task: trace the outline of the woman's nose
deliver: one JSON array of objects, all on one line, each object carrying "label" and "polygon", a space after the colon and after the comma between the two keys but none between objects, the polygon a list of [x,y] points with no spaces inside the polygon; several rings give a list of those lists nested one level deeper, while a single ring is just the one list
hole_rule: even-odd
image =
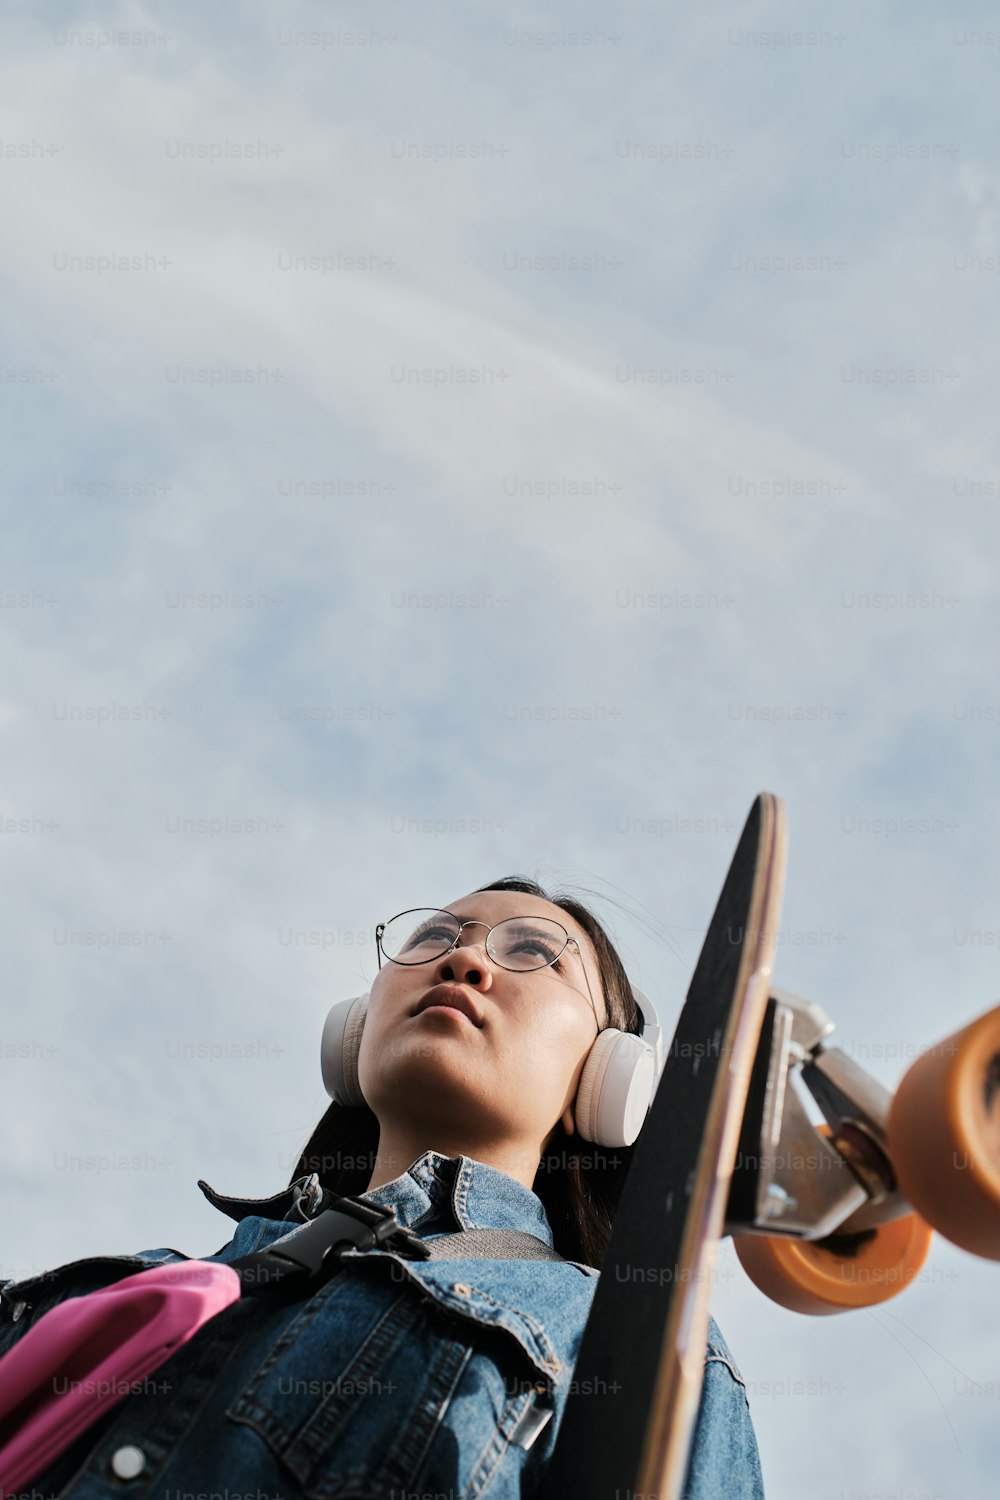
[{"label": "woman's nose", "polygon": [[440,981],[464,982],[488,989],[492,983],[492,965],[489,960],[483,942],[461,944],[439,960],[436,970],[436,978]]}]

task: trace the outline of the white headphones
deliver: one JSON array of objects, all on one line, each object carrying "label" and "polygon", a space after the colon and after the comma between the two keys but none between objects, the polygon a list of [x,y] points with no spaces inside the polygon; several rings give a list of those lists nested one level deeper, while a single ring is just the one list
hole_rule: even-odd
[{"label": "white headphones", "polygon": [[[584,1140],[606,1147],[622,1147],[634,1144],[648,1111],[663,1067],[662,1030],[654,1003],[633,985],[632,990],[640,1011],[642,1026],[641,1035],[607,1027],[597,1035],[583,1066],[575,1103],[576,1130]],[[335,1003],[327,1015],[321,1041],[321,1064],[326,1094],[342,1105],[357,1107],[365,1103],[358,1083],[358,1058],[370,991],[361,996]]]}]

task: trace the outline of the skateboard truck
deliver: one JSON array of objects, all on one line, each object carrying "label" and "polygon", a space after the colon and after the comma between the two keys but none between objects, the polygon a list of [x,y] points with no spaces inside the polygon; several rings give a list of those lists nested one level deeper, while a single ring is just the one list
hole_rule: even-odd
[{"label": "skateboard truck", "polygon": [[[857,1234],[910,1212],[910,1205],[898,1189],[887,1146],[886,1129],[892,1095],[841,1049],[824,1045],[835,1026],[818,1004],[772,985],[753,1070],[726,1215],[725,1234],[786,1235],[813,1240],[835,1234]],[[796,1070],[823,1114],[827,1125],[814,1125],[790,1080]]]}]

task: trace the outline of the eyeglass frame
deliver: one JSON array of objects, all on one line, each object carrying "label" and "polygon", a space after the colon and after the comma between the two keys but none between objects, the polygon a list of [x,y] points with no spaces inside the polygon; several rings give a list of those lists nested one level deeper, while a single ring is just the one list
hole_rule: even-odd
[{"label": "eyeglass frame", "polygon": [[527,914],[505,918],[491,926],[481,919],[460,919],[445,908],[410,908],[395,915],[390,922],[413,912],[424,911],[442,912],[459,922],[459,928],[452,945],[432,958],[405,964],[385,953],[381,944],[381,935],[389,922],[380,922],[376,925],[375,932],[379,971],[383,957],[401,967],[417,967],[428,962],[436,962],[454,952],[458,946],[465,925],[482,925],[488,928],[483,944],[484,951],[491,962],[507,972],[536,973],[553,966],[572,942],[576,949],[587,986],[590,1002],[599,1034],[603,1030],[598,1016],[581,947],[577,939],[556,919],[545,917],[544,920],[558,926],[564,932],[566,939],[563,949],[546,963],[531,969],[512,969],[502,964],[489,952],[488,943],[493,930],[504,922],[521,920],[536,921],[538,917]]}]

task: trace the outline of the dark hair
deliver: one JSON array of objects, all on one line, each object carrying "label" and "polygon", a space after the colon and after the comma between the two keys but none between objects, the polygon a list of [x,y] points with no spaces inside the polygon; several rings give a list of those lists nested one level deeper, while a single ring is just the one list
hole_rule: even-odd
[{"label": "dark hair", "polygon": [[[559,1120],[552,1132],[531,1187],[543,1204],[552,1230],[555,1249],[568,1259],[600,1267],[610,1237],[614,1216],[633,1155],[634,1147],[606,1148],[567,1134]],[[380,1130],[378,1118],[368,1106],[348,1107],[333,1100],[313,1131],[290,1178],[290,1183],[310,1172],[316,1171],[323,1186],[344,1197],[364,1194],[374,1169]],[[626,971],[600,920],[584,905],[569,893],[550,894],[528,876],[506,876],[476,889],[526,893],[553,903],[575,919],[593,943],[605,999],[608,1027],[638,1033],[641,1019]]]}]

